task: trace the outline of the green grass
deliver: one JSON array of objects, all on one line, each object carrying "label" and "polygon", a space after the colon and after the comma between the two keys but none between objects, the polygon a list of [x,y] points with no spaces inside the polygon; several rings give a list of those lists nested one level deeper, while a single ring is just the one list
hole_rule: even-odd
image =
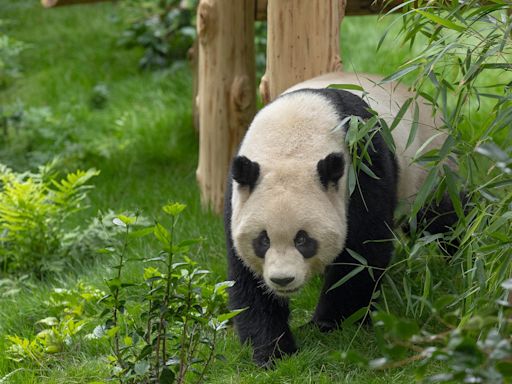
[{"label": "green grass", "polygon": [[[141,51],[119,49],[115,42],[121,31],[123,10],[110,3],[45,10],[34,0],[1,1],[0,16],[13,22],[8,33],[31,46],[22,56],[23,77],[0,93],[0,104],[9,105],[19,102],[28,107],[49,107],[62,128],[81,149],[77,155],[63,158],[62,169],[97,167],[102,174],[94,180],[96,187],[90,194],[90,208],[81,215],[86,218],[101,210],[132,211],[139,209],[149,218],[159,215],[159,207],[169,201],[181,201],[188,205],[179,229],[184,238],[203,236],[208,240],[195,257],[205,267],[211,269],[220,280],[225,278],[225,249],[221,217],[205,212],[200,206],[195,174],[197,163],[198,139],[192,126],[191,105],[191,73],[185,66],[158,72],[142,72],[136,67]],[[219,347],[226,361],[216,361],[206,382],[222,383],[410,383],[414,377],[411,367],[379,372],[364,370],[342,362],[341,354],[351,343],[362,354],[370,358],[379,356],[371,327],[365,327],[356,334],[355,327],[328,334],[301,327],[310,319],[318,293],[318,280],[292,301],[292,325],[302,352],[278,363],[275,370],[267,371],[256,368],[252,363],[249,348],[240,346],[233,331],[229,330]],[[33,286],[10,298],[0,298],[0,379],[19,366],[7,359],[3,351],[6,347],[5,335],[15,334],[29,336],[35,332],[33,323],[46,315],[42,303],[53,287],[72,286],[80,280],[101,286],[109,274],[112,261],[98,255],[94,262],[85,262],[65,275],[54,277],[47,282],[33,281]],[[375,55],[376,45],[387,23],[379,24],[376,18],[346,18],[341,34],[343,56],[346,69],[386,74],[393,71],[407,55],[407,50],[389,44]],[[85,383],[105,379],[108,374],[105,362],[106,347],[96,342],[83,341],[80,345],[45,368],[26,367],[10,376],[9,383]],[[105,109],[92,109],[89,102],[94,86],[102,82],[110,90]],[[21,171],[31,163],[22,155],[7,157],[8,151],[3,151],[0,161]],[[155,251],[151,244],[141,243],[133,252],[148,254]],[[132,263],[128,272],[128,279],[142,267]]]}]

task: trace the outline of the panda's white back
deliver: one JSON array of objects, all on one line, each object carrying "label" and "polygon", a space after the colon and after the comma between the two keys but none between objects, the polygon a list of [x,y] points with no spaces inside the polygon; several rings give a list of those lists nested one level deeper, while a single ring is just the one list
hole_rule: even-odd
[{"label": "panda's white back", "polygon": [[327,102],[322,95],[311,93],[294,93],[278,99],[264,108],[254,119],[241,145],[239,153],[259,163],[263,168],[279,163],[296,162],[298,157],[301,161],[301,168],[306,168],[311,164],[314,168],[319,159],[333,152],[339,152],[343,149],[344,131],[335,129],[339,122],[339,117],[334,106]]},{"label": "panda's white back", "polygon": [[[396,147],[396,155],[400,169],[398,190],[400,199],[411,200],[421,186],[426,176],[424,169],[412,162],[417,152],[425,142],[430,139],[430,143],[422,150],[425,152],[433,148],[439,148],[447,136],[438,128],[442,125],[439,120],[432,116],[432,110],[424,101],[420,100],[419,105],[418,131],[412,143],[406,148],[413,117],[412,107],[407,111],[401,121],[392,132]],[[373,75],[337,72],[319,76],[296,85],[283,93],[287,93],[301,89],[313,88],[317,89],[326,88],[332,84],[355,84],[361,86],[368,94],[364,99],[374,111],[390,125],[406,100],[412,96],[405,86],[394,83],[390,83],[383,85],[376,85],[383,79]],[[361,91],[346,90],[359,96],[363,95]]]}]

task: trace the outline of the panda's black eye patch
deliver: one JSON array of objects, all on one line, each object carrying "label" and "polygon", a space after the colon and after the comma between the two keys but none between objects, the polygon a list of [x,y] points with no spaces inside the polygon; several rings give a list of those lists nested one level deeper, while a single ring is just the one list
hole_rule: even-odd
[{"label": "panda's black eye patch", "polygon": [[332,182],[336,186],[339,180],[343,176],[344,172],[344,167],[345,163],[342,153],[331,153],[323,159],[317,163],[317,171],[322,185],[326,190]]},{"label": "panda's black eye patch", "polygon": [[318,242],[314,239],[310,237],[306,231],[302,230],[297,232],[294,240],[294,244],[297,250],[302,254],[304,258],[309,258],[314,257],[316,253],[318,248]]},{"label": "panda's black eye patch", "polygon": [[253,241],[252,243],[254,251],[257,257],[264,258],[265,255],[267,251],[270,247],[270,240],[268,236],[266,231],[262,231]]}]

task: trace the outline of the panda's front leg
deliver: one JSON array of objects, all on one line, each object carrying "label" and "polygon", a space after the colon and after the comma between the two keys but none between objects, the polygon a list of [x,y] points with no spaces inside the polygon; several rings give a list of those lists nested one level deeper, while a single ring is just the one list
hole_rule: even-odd
[{"label": "panda's front leg", "polygon": [[[343,251],[333,264],[326,268],[324,285],[312,321],[320,330],[325,332],[337,329],[343,320],[347,318],[361,308],[370,306],[373,294],[378,288],[381,273],[381,269],[374,269],[371,275],[368,268],[363,269],[358,273],[340,286],[331,290],[330,288],[357,267],[353,265],[356,262],[347,251]],[[364,320],[370,320],[366,316]]]},{"label": "panda's front leg", "polygon": [[288,324],[289,313],[288,301],[267,292],[263,282],[255,277],[236,255],[232,251],[228,251],[229,279],[235,281],[235,285],[229,289],[230,307],[233,309],[248,308],[234,318],[235,327],[242,343],[250,342],[254,350],[253,359],[257,365],[270,368],[273,364],[273,360],[296,352],[297,348]]}]

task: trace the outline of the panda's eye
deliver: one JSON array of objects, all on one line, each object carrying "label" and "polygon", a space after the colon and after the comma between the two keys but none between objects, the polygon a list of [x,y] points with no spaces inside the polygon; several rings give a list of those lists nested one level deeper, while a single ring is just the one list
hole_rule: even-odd
[{"label": "panda's eye", "polygon": [[263,258],[270,247],[270,240],[268,236],[266,231],[262,231],[253,241],[253,246],[256,256]]},{"label": "panda's eye", "polygon": [[302,254],[304,258],[310,258],[314,256],[317,252],[318,244],[316,240],[310,237],[306,231],[300,230],[296,235],[294,240],[294,244],[297,250]]},{"label": "panda's eye", "polygon": [[295,245],[298,246],[303,246],[306,244],[307,240],[306,234],[304,232],[300,232],[295,239]]}]

